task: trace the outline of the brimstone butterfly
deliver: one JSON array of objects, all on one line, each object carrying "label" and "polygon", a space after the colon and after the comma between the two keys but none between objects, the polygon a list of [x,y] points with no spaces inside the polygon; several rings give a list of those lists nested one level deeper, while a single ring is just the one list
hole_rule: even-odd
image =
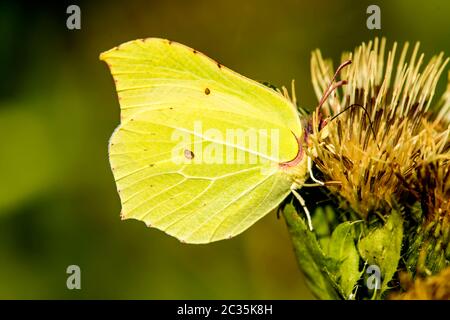
[{"label": "brimstone butterfly", "polygon": [[293,191],[304,207],[303,200],[295,190],[303,185],[310,170],[310,158],[306,156],[302,148],[304,133],[297,108],[292,101],[279,92],[234,72],[199,52],[183,45],[163,39],[149,38],[125,43],[101,54],[99,58],[108,64],[116,84],[121,111],[121,123],[112,135],[109,145],[109,158],[122,205],[122,219],[134,218],[143,221],[148,225],[162,230],[184,242],[193,243],[206,243],[232,237],[242,232],[279,205]]}]

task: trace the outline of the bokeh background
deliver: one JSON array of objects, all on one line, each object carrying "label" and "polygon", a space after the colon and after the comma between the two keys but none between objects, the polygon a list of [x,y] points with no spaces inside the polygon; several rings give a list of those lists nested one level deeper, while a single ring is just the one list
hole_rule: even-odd
[{"label": "bokeh background", "polygon": [[[296,79],[298,99],[302,107],[314,106],[316,102],[310,81],[309,60],[312,49],[320,48],[324,55],[338,60],[341,52],[377,36],[386,36],[389,41],[420,41],[427,57],[442,50],[450,55],[450,3],[436,0],[420,1],[298,1],[246,0],[128,1],[62,1],[57,5],[35,4],[19,1],[1,1],[0,7],[0,299],[87,299],[92,298],[115,299],[308,299],[312,297],[297,266],[284,223],[272,213],[237,238],[208,245],[186,245],[137,221],[119,219],[120,204],[107,158],[107,141],[119,121],[119,108],[112,79],[105,65],[98,60],[99,53],[128,40],[152,36],[167,38],[186,44],[201,51],[246,76],[280,86]],[[82,290],[66,289],[66,267],[72,264],[81,266]],[[70,31],[66,27],[66,8],[71,3],[81,7],[81,30]],[[371,3],[381,6],[381,30],[368,30],[366,9]]]}]

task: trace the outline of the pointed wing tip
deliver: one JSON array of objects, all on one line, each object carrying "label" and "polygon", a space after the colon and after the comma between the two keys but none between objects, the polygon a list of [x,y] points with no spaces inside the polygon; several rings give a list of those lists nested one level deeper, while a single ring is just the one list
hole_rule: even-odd
[{"label": "pointed wing tip", "polygon": [[110,55],[110,53],[123,49],[130,45],[138,43],[158,42],[162,42],[166,43],[170,45],[175,42],[170,40],[162,38],[153,37],[149,37],[147,38],[142,38],[129,41],[125,42],[106,51],[102,52],[99,56],[99,60],[104,61],[106,62]]},{"label": "pointed wing tip", "polygon": [[100,52],[99,59],[101,61],[106,61],[107,57],[106,58],[108,51],[109,53],[109,50],[101,53]]},{"label": "pointed wing tip", "polygon": [[119,50],[122,45],[118,45],[120,46],[116,46],[110,49],[100,53],[99,58],[100,61],[105,61],[107,63],[108,58],[109,58],[111,53]]}]

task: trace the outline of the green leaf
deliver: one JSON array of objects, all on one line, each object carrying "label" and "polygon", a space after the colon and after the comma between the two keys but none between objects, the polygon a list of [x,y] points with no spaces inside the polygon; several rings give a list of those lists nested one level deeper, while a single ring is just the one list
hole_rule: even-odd
[{"label": "green leaf", "polygon": [[306,276],[307,282],[313,293],[320,299],[342,299],[341,293],[337,284],[334,280],[329,270],[336,268],[334,260],[325,257],[314,233],[309,230],[304,220],[299,217],[293,205],[289,204],[283,209],[283,212],[293,244],[295,253],[300,267]]},{"label": "green leaf", "polygon": [[312,216],[312,224],[314,227],[314,231],[318,239],[320,247],[321,247],[325,254],[328,247],[329,242],[331,235],[330,226],[326,218],[326,214],[323,207],[318,207],[314,210],[314,214]]},{"label": "green leaf", "polygon": [[371,265],[376,265],[380,268],[382,279],[381,290],[380,294],[387,290],[389,281],[391,280],[397,269],[400,258],[401,245],[403,236],[403,219],[399,211],[392,210],[384,226],[376,228],[370,231],[367,236],[361,239],[358,244],[359,251],[364,260]]},{"label": "green leaf", "polygon": [[336,220],[336,214],[331,206],[322,207],[318,206],[320,207],[315,208],[314,212],[312,216],[312,224],[314,227],[314,232],[318,239],[320,245],[326,256],[329,245],[329,242],[331,237],[332,231],[338,224]]},{"label": "green leaf", "polygon": [[332,258],[339,262],[337,270],[332,270],[347,300],[349,298],[357,282],[361,276],[361,272],[359,270],[359,255],[355,245],[353,227],[353,223],[345,222],[337,226],[333,232],[329,244],[328,255]]}]

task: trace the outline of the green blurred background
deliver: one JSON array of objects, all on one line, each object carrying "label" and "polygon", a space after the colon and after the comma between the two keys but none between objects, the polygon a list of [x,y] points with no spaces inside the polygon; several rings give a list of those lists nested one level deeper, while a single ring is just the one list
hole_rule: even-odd
[{"label": "green blurred background", "polygon": [[[421,1],[278,1],[270,0],[182,1],[129,1],[76,1],[54,5],[2,1],[0,7],[0,298],[45,299],[51,298],[160,299],[304,299],[312,297],[296,264],[284,222],[271,214],[237,238],[208,245],[186,245],[137,221],[121,221],[119,217],[120,205],[107,157],[107,141],[119,121],[119,108],[112,79],[106,66],[98,60],[99,53],[128,40],[146,37],[163,37],[183,43],[199,50],[244,75],[280,86],[296,79],[298,97],[302,106],[313,106],[316,102],[310,81],[309,62],[311,50],[320,48],[325,56],[339,59],[340,53],[376,36],[387,36],[389,41],[420,41],[427,56],[441,51],[450,52],[450,2],[428,0],[424,7]],[[80,265],[82,274],[82,290],[66,289],[66,267],[72,264]],[[70,31],[66,27],[66,7],[73,3],[81,7],[81,30]],[[371,3],[381,6],[381,31],[368,30],[366,9]]]}]

